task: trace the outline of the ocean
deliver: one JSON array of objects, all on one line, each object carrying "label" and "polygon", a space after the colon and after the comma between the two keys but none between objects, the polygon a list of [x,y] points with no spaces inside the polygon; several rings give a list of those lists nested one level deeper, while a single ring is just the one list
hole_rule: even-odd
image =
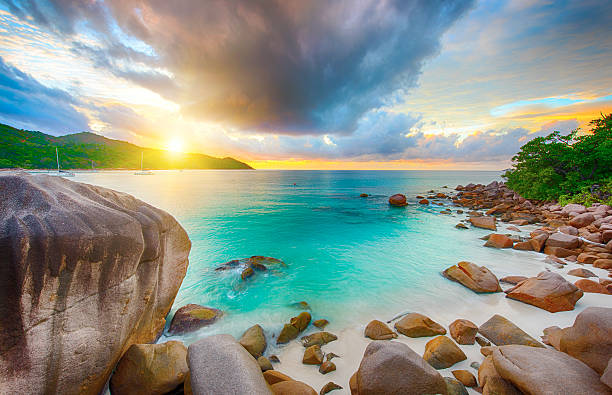
[{"label": "ocean", "polygon": [[[486,265],[498,275],[516,274],[520,261],[510,266],[503,262],[526,253],[519,251],[498,251],[482,247],[483,241],[478,238],[490,232],[481,229],[459,230],[454,227],[466,215],[452,214],[439,214],[446,207],[418,205],[416,195],[426,195],[429,190],[451,192],[457,184],[486,183],[500,179],[500,172],[464,171],[157,171],[152,176],[135,176],[132,172],[110,171],[77,174],[74,180],[99,185],[129,193],[172,214],[186,230],[192,242],[189,268],[171,312],[188,303],[195,303],[223,310],[225,314],[216,324],[180,338],[188,343],[208,334],[228,333],[238,337],[253,324],[261,324],[271,336],[279,332],[283,324],[300,311],[296,303],[307,301],[314,319],[325,318],[331,322],[330,328],[345,328],[372,316],[388,319],[401,312],[437,309],[475,300],[474,293],[440,276],[442,270],[462,260]],[[254,255],[270,256],[284,261],[287,266],[261,272],[246,281],[241,280],[239,270],[215,271],[222,263]],[[410,204],[402,208],[388,206],[388,197],[396,193],[406,194]],[[359,197],[363,193],[370,194],[367,198]]]}]

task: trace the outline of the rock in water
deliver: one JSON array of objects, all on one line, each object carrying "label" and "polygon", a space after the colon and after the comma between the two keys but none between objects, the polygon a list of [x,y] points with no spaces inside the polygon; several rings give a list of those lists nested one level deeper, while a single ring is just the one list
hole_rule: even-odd
[{"label": "rock in water", "polygon": [[530,336],[513,323],[501,315],[495,315],[479,327],[478,331],[497,346],[515,344],[536,347],[545,347],[535,339]]},{"label": "rock in water", "polygon": [[446,334],[446,329],[439,324],[430,319],[430,318],[418,313],[410,313],[405,316],[399,321],[395,325],[396,330],[403,335],[410,337],[425,337],[429,336],[442,335]]},{"label": "rock in water", "polygon": [[467,359],[467,357],[463,352],[452,340],[445,336],[438,336],[427,343],[425,347],[425,352],[423,356],[423,359],[436,369],[445,369],[459,362]]},{"label": "rock in water", "polygon": [[361,395],[378,394],[400,394],[411,395],[434,394],[446,394],[446,384],[441,375],[408,346],[402,343],[386,341],[372,341],[367,347],[359,368],[350,380],[351,393],[357,393]]},{"label": "rock in water", "polygon": [[110,388],[113,395],[140,395],[160,395],[168,393],[183,383],[189,371],[187,363],[187,348],[180,341],[171,341],[161,344],[133,344],[122,357],[110,381]]},{"label": "rock in water", "polygon": [[470,262],[463,261],[446,269],[442,274],[449,279],[460,283],[466,287],[478,293],[501,292],[501,288],[497,279],[493,273],[483,266],[480,267]]},{"label": "rock in water", "polygon": [[168,332],[171,334],[182,334],[193,331],[212,324],[218,320],[222,316],[222,312],[216,309],[195,304],[188,304],[178,309],[173,318]]},{"label": "rock in water", "polygon": [[256,360],[230,335],[214,335],[200,340],[190,345],[188,351],[188,361],[191,377],[191,384],[194,394],[240,394],[269,395],[270,391],[262,373],[261,369]]},{"label": "rock in water", "polygon": [[583,291],[567,281],[559,274],[551,272],[540,272],[537,277],[530,278],[520,283],[516,286],[507,291],[506,297],[521,301],[538,307],[553,313],[556,312],[573,310],[575,304],[583,295]]},{"label": "rock in water", "polygon": [[390,340],[399,336],[391,330],[386,324],[378,320],[372,320],[366,327],[364,333],[365,337],[367,337],[373,340]]},{"label": "rock in water", "polygon": [[395,194],[389,198],[389,204],[393,206],[399,206],[399,207],[407,205],[406,196],[402,194]]},{"label": "rock in water", "polygon": [[267,344],[265,336],[263,329],[260,325],[255,325],[246,330],[238,342],[252,355],[257,358],[263,354],[266,348]]},{"label": "rock in water", "polygon": [[601,382],[598,374],[582,362],[556,350],[516,345],[500,346],[493,352],[492,357],[495,368],[501,377],[506,380],[525,393],[536,395],[557,394],[610,394],[610,389]]},{"label": "rock in water", "polygon": [[307,327],[311,320],[311,315],[307,312],[302,312],[296,317],[292,317],[289,324],[285,324],[279,335],[277,339],[277,344],[283,344],[288,342],[294,339]]},{"label": "rock in water", "polygon": [[152,342],[159,336],[187,269],[190,241],[185,231],[172,216],[127,194],[100,187],[70,181],[60,177],[9,172],[0,175],[0,334],[0,379],[2,391],[8,393],[76,393],[97,394],[101,391],[122,354],[133,344]]}]

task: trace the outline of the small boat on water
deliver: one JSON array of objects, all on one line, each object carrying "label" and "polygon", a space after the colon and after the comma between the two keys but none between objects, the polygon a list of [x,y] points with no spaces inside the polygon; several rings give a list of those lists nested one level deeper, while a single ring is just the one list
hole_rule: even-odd
[{"label": "small boat on water", "polygon": [[143,158],[144,152],[141,152],[141,170],[137,172],[133,173],[136,175],[153,175],[154,173],[152,171],[143,169]]},{"label": "small boat on water", "polygon": [[69,171],[63,170],[61,170],[60,165],[59,158],[58,149],[56,146],[56,154],[57,168],[57,172],[55,173],[51,173],[49,174],[55,176],[68,177],[74,177],[75,173]]}]

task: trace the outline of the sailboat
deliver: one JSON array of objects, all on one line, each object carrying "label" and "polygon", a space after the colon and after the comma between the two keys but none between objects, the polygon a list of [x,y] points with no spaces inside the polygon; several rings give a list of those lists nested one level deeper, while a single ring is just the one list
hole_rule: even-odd
[{"label": "sailboat", "polygon": [[59,176],[64,177],[74,177],[75,175],[74,173],[69,171],[63,170],[60,169],[60,165],[59,158],[58,149],[56,146],[56,153],[57,169],[57,173],[51,173],[51,175]]},{"label": "sailboat", "polygon": [[143,169],[143,158],[144,152],[141,152],[141,170],[137,172],[133,173],[136,175],[153,175],[154,173],[152,171]]}]

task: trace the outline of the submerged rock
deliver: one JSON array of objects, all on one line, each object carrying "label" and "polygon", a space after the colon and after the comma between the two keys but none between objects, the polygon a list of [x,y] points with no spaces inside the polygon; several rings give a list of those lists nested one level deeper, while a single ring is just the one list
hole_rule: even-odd
[{"label": "submerged rock", "polygon": [[400,394],[411,395],[434,394],[447,394],[446,384],[441,375],[409,347],[403,343],[384,341],[372,341],[366,349],[358,370],[351,378],[350,385],[352,394],[366,395],[373,394]]},{"label": "submerged rock", "polygon": [[163,330],[167,316],[187,269],[190,241],[185,231],[172,216],[127,194],[58,177],[3,171],[0,175],[0,357],[0,392],[19,394],[64,393],[98,393],[102,391],[119,359],[134,344],[153,342]]},{"label": "submerged rock", "polygon": [[390,340],[399,336],[394,332],[384,323],[378,320],[372,320],[366,327],[364,333],[365,337],[367,337],[373,340]]},{"label": "submerged rock", "polygon": [[445,369],[459,362],[467,359],[467,357],[463,352],[452,340],[445,336],[438,336],[427,343],[425,347],[425,352],[423,356],[423,359],[436,369]]},{"label": "submerged rock", "polygon": [[573,310],[575,304],[583,295],[583,291],[567,281],[560,274],[549,272],[540,272],[537,277],[530,278],[524,281],[507,291],[506,297],[521,301],[538,307],[553,313],[555,312]]},{"label": "submerged rock", "polygon": [[312,322],[313,326],[318,327],[316,328],[322,329],[326,327],[329,323],[330,322],[326,319],[319,319]]},{"label": "submerged rock", "polygon": [[192,390],[194,394],[240,394],[269,395],[270,391],[262,374],[260,367],[254,358],[230,335],[213,335],[197,341],[188,347],[188,362],[190,370]]},{"label": "submerged rock", "polygon": [[399,321],[395,325],[395,329],[400,333],[406,336],[415,338],[418,337],[425,337],[429,336],[442,335],[446,334],[446,329],[426,316],[416,313],[411,313],[406,315]]},{"label": "submerged rock", "polygon": [[470,262],[463,261],[443,271],[443,275],[451,280],[458,282],[477,293],[501,292],[501,288],[497,279],[493,273],[483,266],[478,266]]},{"label": "submerged rock", "polygon": [[183,383],[189,371],[187,364],[187,348],[180,341],[171,341],[160,344],[133,344],[122,357],[110,381],[110,389],[113,395],[140,395],[160,395],[168,393]]},{"label": "submerged rock", "polygon": [[222,316],[222,312],[220,310],[195,304],[188,304],[178,309],[175,313],[168,332],[173,335],[182,334],[193,331],[212,324],[218,320]]},{"label": "submerged rock", "polygon": [[497,346],[515,344],[536,347],[545,347],[535,339],[530,336],[513,323],[501,315],[494,315],[486,322],[479,327],[478,332],[487,338]]}]

